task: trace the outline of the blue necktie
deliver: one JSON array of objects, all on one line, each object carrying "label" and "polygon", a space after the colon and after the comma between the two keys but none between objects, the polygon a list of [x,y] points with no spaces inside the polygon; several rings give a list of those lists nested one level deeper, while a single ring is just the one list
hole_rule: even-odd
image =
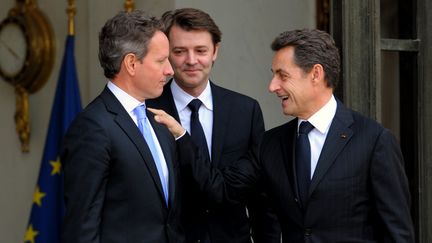
[{"label": "blue necktie", "polygon": [[163,174],[162,163],[162,159],[159,157],[159,153],[157,152],[156,145],[151,133],[151,128],[149,122],[147,121],[146,110],[146,109],[145,105],[140,105],[135,108],[134,111],[137,117],[137,121],[139,130],[140,130],[143,135],[146,142],[150,150],[158,171],[164,194],[166,203],[168,204],[168,182],[164,175]]},{"label": "blue necktie", "polygon": [[198,99],[193,99],[188,105],[191,111],[191,119],[190,123],[191,137],[193,142],[202,150],[203,154],[206,158],[210,160],[208,147],[203,129],[199,119],[199,109],[202,104],[202,102]]},{"label": "blue necktie", "polygon": [[303,207],[305,207],[308,199],[308,195],[311,173],[311,154],[310,143],[308,137],[308,133],[315,127],[307,121],[304,121],[300,123],[298,135],[296,142],[296,152],[295,150],[296,156],[295,155],[296,163],[296,170],[298,187],[299,195]]}]

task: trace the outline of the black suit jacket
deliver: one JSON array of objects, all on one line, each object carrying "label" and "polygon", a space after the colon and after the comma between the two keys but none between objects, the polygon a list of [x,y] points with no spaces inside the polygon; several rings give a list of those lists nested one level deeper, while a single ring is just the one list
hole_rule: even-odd
[{"label": "black suit jacket", "polygon": [[105,88],[101,94],[79,114],[70,127],[65,137],[61,156],[61,160],[64,167],[64,180],[66,211],[62,234],[62,242],[67,243],[95,242],[108,243],[164,243],[183,242],[182,232],[179,221],[179,203],[176,173],[177,169],[174,164],[176,149],[174,138],[166,128],[154,122],[152,115],[148,115],[163,151],[169,171],[169,206],[165,203],[161,184],[156,167],[148,147],[141,133],[129,115],[109,89]]},{"label": "black suit jacket", "polygon": [[[183,199],[182,220],[186,235],[187,242],[198,242],[203,239],[204,233],[208,232],[212,243],[245,243],[250,242],[250,231],[252,226],[255,243],[280,242],[280,229],[276,217],[269,208],[269,203],[264,195],[259,195],[257,190],[248,200],[249,217],[246,212],[245,205],[240,203],[228,204],[219,204],[209,201],[205,195],[201,193],[199,188],[189,173],[185,172],[181,176]],[[212,165],[219,169],[223,169],[233,164],[252,147],[257,145],[264,131],[264,124],[261,110],[257,101],[246,96],[220,87],[210,82],[213,100],[213,130],[211,155],[212,159]],[[178,121],[180,120],[171,91],[170,85],[172,80],[165,87],[162,95],[156,99],[146,101],[147,106],[165,110]]]},{"label": "black suit jacket", "polygon": [[348,109],[338,102],[337,112],[333,120],[310,185],[308,204],[303,208],[299,205],[294,162],[295,141],[297,134],[297,119],[265,132],[258,154],[252,154],[246,159],[240,161],[227,171],[214,170],[209,163],[204,163],[188,137],[184,136],[178,142],[182,156],[182,166],[194,171],[195,178],[202,186],[202,190],[216,200],[227,200],[241,199],[250,188],[258,184],[263,185],[270,199],[275,203],[275,207],[282,229],[283,242],[345,242],[414,242],[414,233],[410,213],[410,197],[403,165],[403,160],[399,145],[392,134],[374,121]]}]

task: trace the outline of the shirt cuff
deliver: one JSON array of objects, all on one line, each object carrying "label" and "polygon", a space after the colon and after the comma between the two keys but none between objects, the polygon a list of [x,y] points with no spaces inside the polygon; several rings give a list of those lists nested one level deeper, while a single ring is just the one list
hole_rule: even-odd
[{"label": "shirt cuff", "polygon": [[176,141],[181,138],[185,135],[187,131],[185,129],[183,133],[183,134],[175,138]]}]

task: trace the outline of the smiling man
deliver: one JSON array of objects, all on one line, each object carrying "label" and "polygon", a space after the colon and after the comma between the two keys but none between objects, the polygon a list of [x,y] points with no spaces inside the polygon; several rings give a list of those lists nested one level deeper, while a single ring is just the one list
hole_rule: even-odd
[{"label": "smiling man", "polygon": [[[271,46],[275,52],[271,66],[273,76],[268,89],[281,100],[283,113],[297,118],[265,132],[259,151],[252,150],[249,157],[238,161],[224,170],[219,170],[204,160],[187,134],[178,139],[179,151],[182,156],[182,167],[189,169],[192,176],[209,198],[218,201],[243,200],[248,191],[257,186],[263,187],[274,205],[282,230],[283,243],[323,242],[389,242],[414,243],[414,232],[410,212],[410,195],[400,146],[390,131],[374,121],[346,107],[332,95],[339,77],[339,52],[331,36],[323,31],[302,29],[283,32],[275,38]],[[176,137],[184,134],[184,129],[171,118],[164,115],[162,111],[155,111],[157,121],[164,123]]]},{"label": "smiling man", "polygon": [[[259,105],[256,100],[241,94],[223,88],[213,83],[209,79],[212,68],[218,56],[222,33],[209,15],[198,9],[184,8],[166,12],[162,17],[170,44],[170,54],[169,58],[174,70],[174,77],[166,86],[161,97],[147,102],[148,106],[165,110],[179,121],[188,131],[205,156],[211,161],[212,165],[219,169],[229,167],[251,148],[258,144],[264,130],[263,116]],[[255,190],[245,204],[220,204],[209,201],[205,195],[200,192],[198,186],[192,181],[190,176],[186,175],[182,177],[183,208],[182,212],[187,242],[224,243],[251,243],[251,228],[253,237],[255,243],[268,243],[280,241],[280,232],[276,218],[268,206],[267,199],[260,189]]]},{"label": "smiling man", "polygon": [[[287,217],[287,223],[284,227],[284,237],[290,242],[299,242],[309,239],[313,242],[414,242],[414,235],[410,212],[410,198],[407,179],[403,167],[404,163],[400,148],[395,138],[389,130],[362,115],[347,108],[332,95],[337,85],[340,68],[339,54],[332,37],[323,31],[305,29],[283,32],[275,39],[271,46],[275,52],[272,63],[273,77],[269,85],[269,90],[281,99],[283,113],[297,118],[280,127],[267,131],[264,148],[280,142],[288,149],[286,158],[294,158],[283,162],[289,167],[288,173],[290,192],[284,199],[297,202],[297,207],[277,207],[288,215],[298,215],[299,217]],[[263,157],[266,161],[273,156],[263,153]],[[278,151],[279,156],[284,152]]]}]

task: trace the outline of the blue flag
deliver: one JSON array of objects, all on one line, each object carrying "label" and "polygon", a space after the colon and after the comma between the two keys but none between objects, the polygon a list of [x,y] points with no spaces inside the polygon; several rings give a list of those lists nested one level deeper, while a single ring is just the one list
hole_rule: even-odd
[{"label": "blue flag", "polygon": [[60,230],[64,214],[63,189],[62,169],[59,155],[62,139],[68,127],[74,118],[82,110],[74,57],[74,35],[68,35],[66,41],[66,46],[58,81],[47,134],[41,165],[37,184],[34,192],[32,208],[29,222],[25,234],[24,243],[60,243]]}]

